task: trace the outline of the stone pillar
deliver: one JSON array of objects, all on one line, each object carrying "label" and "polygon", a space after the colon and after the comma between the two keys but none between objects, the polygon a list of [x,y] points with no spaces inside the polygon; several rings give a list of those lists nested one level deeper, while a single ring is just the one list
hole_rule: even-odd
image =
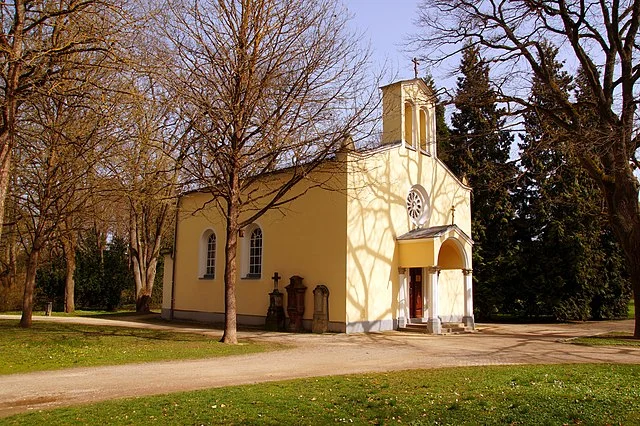
[{"label": "stone pillar", "polygon": [[464,312],[463,323],[468,327],[474,329],[475,327],[473,309],[473,294],[472,273],[472,269],[463,269],[464,283]]},{"label": "stone pillar", "polygon": [[409,321],[409,315],[408,286],[406,276],[407,272],[407,268],[398,268],[399,279],[398,308],[397,316],[398,320],[398,327],[402,328],[406,327],[406,326]]},{"label": "stone pillar", "polygon": [[429,275],[428,293],[429,311],[427,324],[428,323],[428,331],[433,334],[441,334],[441,321],[438,315],[438,284],[439,268],[435,267],[428,267],[427,271]]}]

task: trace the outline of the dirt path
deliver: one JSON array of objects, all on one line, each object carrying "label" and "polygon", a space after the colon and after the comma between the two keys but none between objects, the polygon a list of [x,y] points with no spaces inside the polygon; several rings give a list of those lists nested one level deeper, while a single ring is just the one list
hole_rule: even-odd
[{"label": "dirt path", "polygon": [[[561,343],[568,338],[612,331],[633,331],[633,321],[576,323],[574,324],[515,325],[481,325],[479,333],[468,335],[434,336],[396,332],[351,335],[339,334],[322,335],[258,332],[239,332],[241,339],[284,342],[293,346],[288,350],[239,356],[200,360],[172,361],[116,366],[82,368],[0,376],[0,418],[19,412],[80,404],[112,399],[304,377],[421,368],[506,364],[573,363],[600,362],[623,363],[640,363],[640,348],[620,347],[590,347]],[[108,325],[116,325],[198,332],[220,336],[222,331],[194,326],[170,326],[113,319],[40,317],[36,320]]]}]

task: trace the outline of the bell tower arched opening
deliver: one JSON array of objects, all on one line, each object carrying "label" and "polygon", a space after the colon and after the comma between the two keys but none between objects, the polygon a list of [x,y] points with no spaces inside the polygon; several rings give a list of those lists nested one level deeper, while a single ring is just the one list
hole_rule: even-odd
[{"label": "bell tower arched opening", "polygon": [[424,152],[428,152],[428,133],[427,135],[428,127],[427,114],[425,110],[421,109],[419,114],[420,130],[420,149]]},{"label": "bell tower arched opening", "polygon": [[404,106],[404,139],[406,144],[410,146],[415,147],[414,135],[413,122],[413,105],[407,101]]}]

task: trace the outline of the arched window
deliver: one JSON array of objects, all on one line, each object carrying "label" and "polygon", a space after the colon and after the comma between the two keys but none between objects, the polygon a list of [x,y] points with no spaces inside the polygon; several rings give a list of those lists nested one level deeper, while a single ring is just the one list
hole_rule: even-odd
[{"label": "arched window", "polygon": [[216,248],[216,236],[213,232],[208,238],[207,242],[207,246],[206,265],[204,277],[207,278],[215,278],[215,270]]},{"label": "arched window", "polygon": [[427,115],[424,109],[421,109],[419,114],[420,128],[420,149],[424,152],[428,152],[428,147],[427,143],[428,139],[428,126]]},{"label": "arched window", "polygon": [[406,102],[404,108],[404,135],[405,143],[411,147],[415,147],[414,135],[413,122],[413,104]]},{"label": "arched window", "polygon": [[216,246],[217,240],[215,232],[211,229],[207,229],[202,235],[200,241],[198,267],[198,276],[202,279],[215,279],[216,259]]},{"label": "arched window", "polygon": [[249,266],[248,277],[260,277],[262,269],[262,261],[263,245],[262,230],[258,227],[257,227],[251,231],[250,239],[249,254]]}]

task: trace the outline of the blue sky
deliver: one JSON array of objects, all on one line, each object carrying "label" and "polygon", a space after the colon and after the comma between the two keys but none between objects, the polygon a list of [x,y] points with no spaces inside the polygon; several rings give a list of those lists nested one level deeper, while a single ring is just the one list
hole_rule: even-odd
[{"label": "blue sky", "polygon": [[[402,51],[406,48],[403,45],[407,36],[416,31],[413,21],[417,7],[417,0],[343,0],[345,5],[353,16],[351,23],[353,28],[363,32],[364,38],[370,40],[373,53],[374,69],[380,69],[386,61],[390,71],[397,74],[394,79],[404,79],[413,78],[413,65],[410,59],[415,55]],[[420,71],[421,76],[425,74],[425,68]]]}]

